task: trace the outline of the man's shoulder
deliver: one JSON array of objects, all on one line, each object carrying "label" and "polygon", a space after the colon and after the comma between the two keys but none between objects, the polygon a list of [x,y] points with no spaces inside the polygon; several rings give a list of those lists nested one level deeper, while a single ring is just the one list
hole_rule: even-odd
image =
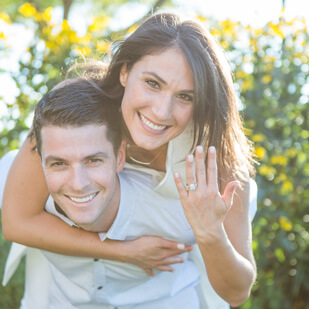
[{"label": "man's shoulder", "polygon": [[152,186],[152,175],[139,171],[127,169],[124,169],[123,171],[118,174],[119,175],[120,183],[121,187],[132,188],[147,187],[151,188]]}]

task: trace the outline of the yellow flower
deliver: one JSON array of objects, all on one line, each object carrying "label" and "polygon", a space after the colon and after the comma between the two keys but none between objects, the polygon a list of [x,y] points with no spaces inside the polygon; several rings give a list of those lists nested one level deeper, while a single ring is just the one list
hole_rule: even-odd
[{"label": "yellow flower", "polygon": [[128,33],[132,33],[138,28],[138,24],[137,26],[136,24],[132,26],[128,29]]},{"label": "yellow flower", "polygon": [[84,56],[89,56],[91,53],[91,49],[87,47],[78,47],[75,49],[75,53],[76,51],[79,55]]},{"label": "yellow flower", "polygon": [[68,31],[70,30],[70,26],[67,20],[63,20],[62,26],[62,30],[63,32]]},{"label": "yellow flower", "polygon": [[255,150],[255,154],[256,154],[258,158],[262,159],[265,155],[266,151],[263,147],[257,147]]},{"label": "yellow flower", "polygon": [[262,77],[262,83],[267,84],[272,80],[272,76],[269,74],[265,75]]},{"label": "yellow flower", "polygon": [[6,38],[5,34],[3,33],[5,32],[0,32],[0,40],[5,40]]},{"label": "yellow flower", "polygon": [[223,49],[227,49],[229,46],[229,45],[226,41],[222,40],[220,43],[220,45],[221,45]]},{"label": "yellow flower", "polygon": [[244,92],[248,90],[250,90],[254,88],[253,82],[251,78],[248,78],[243,81],[242,91]]},{"label": "yellow flower", "polygon": [[271,159],[271,163],[274,164],[280,165],[282,166],[286,166],[288,162],[287,158],[284,156],[280,155],[278,156],[272,156]]},{"label": "yellow flower", "polygon": [[45,21],[49,22],[51,20],[52,16],[52,12],[53,8],[51,7],[48,8],[44,11],[42,16]]},{"label": "yellow flower", "polygon": [[291,181],[287,180],[285,181],[284,181],[280,189],[280,194],[283,195],[287,195],[292,192],[294,187]]},{"label": "yellow flower", "polygon": [[31,17],[35,16],[37,12],[35,7],[29,3],[27,1],[26,3],[19,7],[18,11],[24,16],[27,17]]},{"label": "yellow flower", "polygon": [[286,174],[281,173],[278,177],[276,177],[274,182],[277,184],[286,180],[287,180],[287,178]]},{"label": "yellow flower", "polygon": [[280,24],[275,24],[271,22],[269,23],[268,24],[268,25],[272,31],[283,39],[285,36],[285,35],[282,30],[280,26],[282,25]]},{"label": "yellow flower", "polygon": [[196,17],[200,22],[204,23],[207,19],[206,17],[199,15],[196,16]]},{"label": "yellow flower", "polygon": [[93,22],[88,28],[88,30],[89,32],[100,31],[106,28],[108,25],[110,21],[110,18],[107,16],[103,16],[105,17],[95,17]]},{"label": "yellow flower", "polygon": [[236,72],[236,79],[242,79],[246,78],[248,74],[245,72],[241,70],[240,70]]},{"label": "yellow flower", "polygon": [[261,28],[258,28],[254,29],[254,32],[255,36],[258,36],[264,33],[264,30]]},{"label": "yellow flower", "polygon": [[226,21],[222,21],[221,24],[223,28],[222,31],[225,35],[231,35],[233,38],[237,32],[237,30],[235,29],[238,25],[238,23],[230,20],[224,20]]},{"label": "yellow flower", "polygon": [[272,167],[265,165],[261,165],[258,169],[258,170],[261,175],[268,176],[274,174],[275,174],[275,172],[276,170]]},{"label": "yellow flower", "polygon": [[99,41],[98,43],[97,41],[96,50],[100,52],[104,52],[109,51],[111,44],[110,42],[103,41]]},{"label": "yellow flower", "polygon": [[285,152],[288,157],[293,158],[299,153],[299,150],[294,148],[290,148],[292,149],[287,149]]},{"label": "yellow flower", "polygon": [[286,231],[291,231],[292,229],[292,224],[290,220],[286,217],[281,216],[279,219],[279,223],[280,227]]},{"label": "yellow flower", "polygon": [[265,136],[262,134],[254,134],[251,138],[253,142],[263,142],[261,141],[265,140]]},{"label": "yellow flower", "polygon": [[256,124],[254,120],[249,120],[246,122],[249,127],[253,128],[255,125]]},{"label": "yellow flower", "polygon": [[10,19],[9,15],[3,12],[0,12],[0,19],[4,21],[5,23],[9,24],[10,23]]},{"label": "yellow flower", "polygon": [[93,42],[93,38],[90,33],[85,34],[84,36],[77,38],[79,40],[76,42],[80,44],[78,45],[89,45],[92,40]]},{"label": "yellow flower", "polygon": [[221,33],[218,29],[214,28],[213,27],[210,31],[211,34],[215,37],[220,38],[221,37]]},{"label": "yellow flower", "polygon": [[248,136],[252,134],[252,129],[247,128],[243,128],[243,130],[244,134]]}]

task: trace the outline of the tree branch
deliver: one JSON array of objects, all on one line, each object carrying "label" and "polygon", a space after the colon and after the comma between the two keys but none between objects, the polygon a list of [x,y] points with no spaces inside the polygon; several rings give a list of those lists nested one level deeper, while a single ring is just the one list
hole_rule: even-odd
[{"label": "tree branch", "polygon": [[72,4],[74,0],[63,0],[63,5],[64,9],[63,16],[63,20],[67,20],[68,18],[69,12]]}]

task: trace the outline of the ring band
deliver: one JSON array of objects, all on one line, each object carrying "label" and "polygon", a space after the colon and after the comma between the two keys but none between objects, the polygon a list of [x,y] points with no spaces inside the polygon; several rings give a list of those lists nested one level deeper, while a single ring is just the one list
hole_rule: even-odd
[{"label": "ring band", "polygon": [[194,184],[187,185],[187,189],[191,191],[197,190],[196,189],[198,185],[198,183],[192,183]]}]

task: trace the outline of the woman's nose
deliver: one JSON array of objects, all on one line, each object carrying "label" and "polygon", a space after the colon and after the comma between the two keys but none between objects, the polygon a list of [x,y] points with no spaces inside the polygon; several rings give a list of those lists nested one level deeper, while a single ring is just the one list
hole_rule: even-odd
[{"label": "woman's nose", "polygon": [[160,96],[157,101],[153,103],[152,110],[158,121],[165,121],[170,119],[172,114],[173,103],[173,99],[171,95],[167,94]]}]

